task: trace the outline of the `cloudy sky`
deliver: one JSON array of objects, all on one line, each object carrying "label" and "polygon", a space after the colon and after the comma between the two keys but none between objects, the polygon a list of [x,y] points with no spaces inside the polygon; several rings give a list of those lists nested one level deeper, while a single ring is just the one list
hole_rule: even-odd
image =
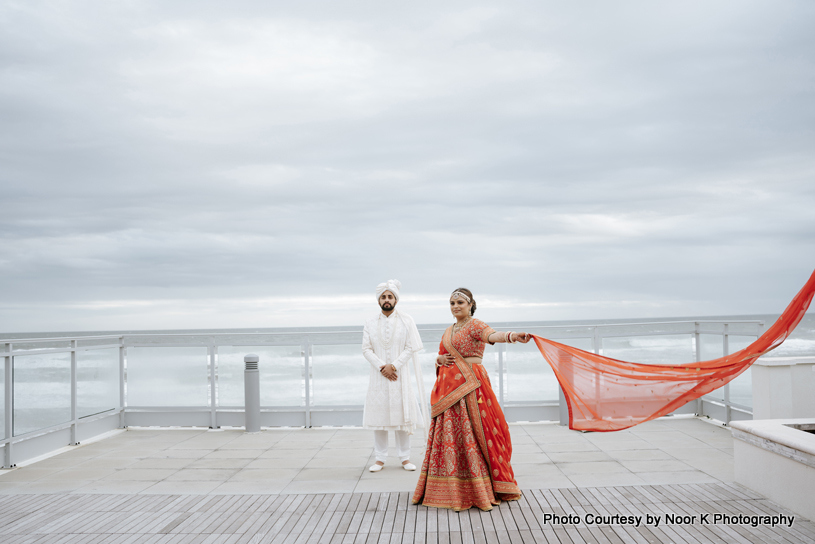
[{"label": "cloudy sky", "polygon": [[447,296],[458,285],[474,290],[483,320],[595,319],[779,313],[815,268],[815,3],[809,1],[467,2],[35,2],[2,0],[0,9],[0,332],[177,328],[354,325],[376,309],[372,289],[390,277],[403,281],[402,307],[423,324],[448,321]]}]

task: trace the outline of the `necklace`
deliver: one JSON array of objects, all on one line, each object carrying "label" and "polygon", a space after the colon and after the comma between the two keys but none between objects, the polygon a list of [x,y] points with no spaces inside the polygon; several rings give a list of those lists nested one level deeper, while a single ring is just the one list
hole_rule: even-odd
[{"label": "necklace", "polygon": [[467,318],[460,323],[456,322],[453,326],[453,334],[454,334],[460,331],[463,327],[467,325],[471,319],[470,315]]}]

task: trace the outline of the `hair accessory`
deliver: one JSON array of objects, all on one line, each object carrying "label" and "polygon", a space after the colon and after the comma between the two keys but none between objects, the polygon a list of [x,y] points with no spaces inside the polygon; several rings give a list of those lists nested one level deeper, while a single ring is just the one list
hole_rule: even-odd
[{"label": "hair accessory", "polygon": [[471,299],[464,293],[460,291],[454,291],[451,295],[451,299],[461,298],[465,299],[468,303],[472,303]]}]

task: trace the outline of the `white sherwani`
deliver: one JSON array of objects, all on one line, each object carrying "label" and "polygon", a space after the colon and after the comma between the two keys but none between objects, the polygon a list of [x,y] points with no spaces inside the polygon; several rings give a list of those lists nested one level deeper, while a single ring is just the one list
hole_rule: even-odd
[{"label": "white sherwani", "polygon": [[[381,313],[366,322],[363,331],[362,351],[371,366],[369,385],[363,416],[363,428],[387,431],[391,430],[412,433],[418,425],[423,426],[412,383],[410,364],[418,364],[418,360],[413,354],[422,348],[421,344],[417,346],[412,346],[411,337],[420,342],[414,322],[410,316],[393,311],[388,317]],[[393,364],[397,371],[397,381],[389,381],[379,371],[384,364]]]}]

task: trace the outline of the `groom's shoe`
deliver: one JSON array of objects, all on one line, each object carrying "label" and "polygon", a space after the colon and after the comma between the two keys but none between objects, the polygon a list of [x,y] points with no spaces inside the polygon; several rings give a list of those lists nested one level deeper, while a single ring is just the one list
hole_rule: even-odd
[{"label": "groom's shoe", "polygon": [[417,467],[413,464],[409,462],[402,464],[404,470],[409,471],[415,471]]},{"label": "groom's shoe", "polygon": [[372,472],[376,472],[381,471],[384,467],[384,465],[380,464],[375,464],[370,467],[369,466],[369,471]]}]

